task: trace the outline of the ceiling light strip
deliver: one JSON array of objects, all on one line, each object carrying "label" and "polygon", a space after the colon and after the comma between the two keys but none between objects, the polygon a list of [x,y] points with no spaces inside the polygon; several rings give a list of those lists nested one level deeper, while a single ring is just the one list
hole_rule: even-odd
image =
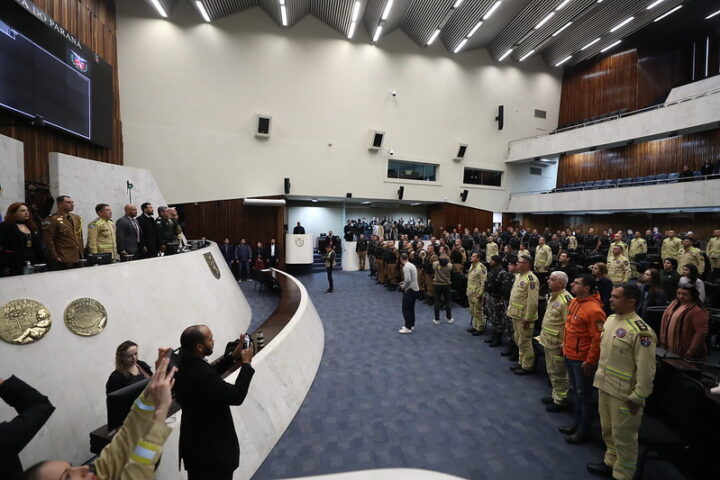
[{"label": "ceiling light strip", "polygon": [[610,33],[613,33],[634,20],[635,18],[636,17],[632,16],[623,21],[612,28],[611,27]]},{"label": "ceiling light strip", "polygon": [[488,20],[490,17],[495,11],[502,3],[502,1],[496,1],[493,5],[485,14],[482,18],[483,21]]},{"label": "ceiling light strip", "polygon": [[436,29],[429,39],[426,44],[426,46],[430,46],[436,39],[440,33],[441,31],[441,29],[439,28],[437,29]]},{"label": "ceiling light strip", "polygon": [[381,19],[383,21],[387,20],[388,17],[392,8],[394,0],[388,0],[382,14]]},{"label": "ceiling light strip", "polygon": [[587,44],[581,48],[581,51],[583,51],[589,48],[600,41],[601,39],[601,37],[599,37]]},{"label": "ceiling light strip", "polygon": [[574,23],[571,21],[567,23],[562,27],[554,33],[553,32],[552,37],[554,37],[558,35],[567,28]]},{"label": "ceiling light strip", "polygon": [[573,0],[564,0],[555,10],[555,11],[559,11],[563,8],[569,3]]},{"label": "ceiling light strip", "polygon": [[383,27],[382,25],[378,25],[378,26],[375,31],[373,38],[373,42],[377,42],[380,37],[381,33],[382,33]]},{"label": "ceiling light strip", "polygon": [[161,17],[166,18],[167,18],[167,14],[162,6],[159,2],[158,0],[151,0],[151,2],[153,6],[160,15]]},{"label": "ceiling light strip", "polygon": [[716,11],[717,12],[712,13],[705,18],[707,20],[712,18],[718,15],[720,15],[720,10]]},{"label": "ceiling light strip", "polygon": [[601,53],[603,53],[611,49],[616,46],[622,42],[622,40],[619,40],[600,50]]},{"label": "ceiling light strip", "polygon": [[665,1],[666,0],[657,0],[651,4],[647,7],[646,6],[646,10],[650,10],[652,9],[661,3]]},{"label": "ceiling light strip", "polygon": [[559,62],[555,64],[555,67],[558,67],[572,58],[572,55],[570,55],[568,56]]},{"label": "ceiling light strip", "polygon": [[536,30],[540,28],[546,23],[553,17],[555,16],[555,11],[552,11],[543,18],[534,28]]},{"label": "ceiling light strip", "polygon": [[502,61],[512,53],[513,49],[511,48],[504,53],[504,54],[499,57],[498,61]]},{"label": "ceiling light strip", "polygon": [[528,58],[529,57],[533,54],[534,54],[535,50],[534,49],[532,50],[523,56],[519,59],[519,62],[521,62]]},{"label": "ceiling light strip", "polygon": [[201,15],[206,22],[211,22],[211,20],[205,7],[202,1],[197,0],[196,2],[196,6],[200,12]]},{"label": "ceiling light strip", "polygon": [[468,38],[464,38],[460,43],[453,51],[453,53],[457,53],[464,47],[468,40]]},{"label": "ceiling light strip", "polygon": [[654,22],[657,22],[668,16],[673,13],[680,9],[684,5],[678,5],[678,6],[667,12],[654,20]]},{"label": "ceiling light strip", "polygon": [[359,13],[361,5],[361,2],[358,0],[354,3],[351,15],[351,21],[347,36],[348,39],[352,39],[354,35],[359,17]]}]

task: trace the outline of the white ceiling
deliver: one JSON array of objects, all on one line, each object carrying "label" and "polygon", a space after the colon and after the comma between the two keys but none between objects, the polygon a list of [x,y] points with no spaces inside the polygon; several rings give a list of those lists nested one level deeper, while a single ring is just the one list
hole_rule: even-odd
[{"label": "white ceiling", "polygon": [[[420,47],[424,47],[437,28],[442,28],[435,42],[441,42],[449,52],[454,52],[467,37],[461,52],[485,47],[496,62],[512,48],[511,53],[504,58],[504,62],[517,62],[530,53],[542,56],[547,64],[553,66],[570,56],[562,65],[572,65],[600,53],[600,50],[652,23],[657,18],[690,0],[615,0],[503,0],[490,17],[468,38],[469,34],[495,4],[495,0],[364,0],[201,0],[212,21],[253,8],[261,8],[282,27],[281,2],[286,5],[287,29],[309,15],[313,15],[343,35],[348,36],[355,2],[359,2],[358,28],[363,24],[372,40],[379,25],[383,27],[376,43],[382,48],[382,37],[399,28]],[[172,17],[172,11],[179,0],[142,0],[150,5],[158,4]],[[635,17],[632,21],[614,32],[609,31],[628,17]],[[380,18],[390,1],[392,5],[385,21]],[[538,28],[536,26],[552,12],[553,16]],[[601,39],[585,50],[581,49],[597,38]],[[197,0],[185,0],[197,9]],[[673,22],[672,15],[661,21]],[[713,10],[712,2],[708,1],[708,10]],[[157,15],[154,7],[148,15]],[[657,3],[652,9],[646,8]]]}]

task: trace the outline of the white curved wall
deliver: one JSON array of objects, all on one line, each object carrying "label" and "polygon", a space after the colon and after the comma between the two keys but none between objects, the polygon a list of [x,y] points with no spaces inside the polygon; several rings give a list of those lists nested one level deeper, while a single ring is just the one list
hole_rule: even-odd
[{"label": "white curved wall", "polygon": [[[394,159],[440,163],[439,180],[435,185],[406,181],[404,199],[460,203],[463,166],[504,170],[508,141],[551,130],[557,126],[562,70],[546,67],[539,56],[511,65],[493,61],[484,49],[450,55],[440,43],[426,49],[420,48],[399,30],[383,37],[378,47],[371,46],[367,30],[360,26],[352,42],[310,15],[288,30],[277,26],[259,7],[206,24],[189,2],[178,2],[168,21],[161,19],[143,2],[117,2],[119,80],[126,165],[150,169],[169,202],[178,203],[283,193],[283,177],[292,178],[291,194],[342,197],[349,191],[357,198],[397,199],[398,184],[387,181],[387,148],[395,151]],[[507,190],[493,187],[473,190],[466,205],[499,212],[506,206]],[[256,113],[272,115],[272,138],[260,140],[253,136]],[[369,152],[370,128],[386,131],[383,152]],[[452,162],[459,142],[470,144],[464,162]],[[505,130],[498,132],[495,118],[499,104],[505,105]],[[547,110],[547,119],[534,118],[534,109]]]},{"label": "white curved wall", "polygon": [[[204,323],[213,330],[218,347],[247,330],[251,317],[250,307],[228,268],[215,244],[208,248],[173,256],[112,265],[15,277],[0,278],[0,306],[13,299],[29,298],[43,303],[51,312],[53,323],[48,333],[38,342],[24,346],[12,345],[0,341],[0,376],[7,377],[13,374],[26,381],[48,396],[57,409],[46,425],[22,452],[21,459],[26,466],[41,460],[51,458],[65,459],[74,463],[90,459],[88,433],[106,423],[105,382],[114,368],[114,353],[118,344],[129,338],[139,344],[140,358],[153,365],[159,346],[178,347],[181,331],[191,324]],[[104,332],[92,337],[80,337],[69,331],[64,324],[63,313],[69,302],[80,297],[90,297],[102,302],[108,314],[108,322]],[[202,255],[211,251],[221,272],[221,279],[215,279]],[[0,420],[14,418],[16,412],[0,401]],[[177,452],[174,459],[170,452],[164,456],[163,464],[177,464]]]}]

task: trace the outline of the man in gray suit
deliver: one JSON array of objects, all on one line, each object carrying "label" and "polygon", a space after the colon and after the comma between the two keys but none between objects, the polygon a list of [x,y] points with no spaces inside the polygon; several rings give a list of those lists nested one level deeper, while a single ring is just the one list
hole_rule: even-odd
[{"label": "man in gray suit", "polygon": [[136,219],[138,210],[135,205],[129,204],[124,206],[125,215],[116,221],[116,227],[117,250],[122,259],[124,255],[133,255],[137,258],[139,250],[139,246],[141,239],[141,232],[140,227]]}]

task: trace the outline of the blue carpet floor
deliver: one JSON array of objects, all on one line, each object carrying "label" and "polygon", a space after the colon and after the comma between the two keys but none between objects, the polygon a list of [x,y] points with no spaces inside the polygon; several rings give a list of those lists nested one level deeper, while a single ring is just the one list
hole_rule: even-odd
[{"label": "blue carpet floor", "polygon": [[[469,479],[573,479],[596,478],[585,471],[585,463],[600,461],[603,452],[598,423],[593,441],[581,446],[568,446],[556,427],[571,424],[571,413],[547,413],[539,399],[550,392],[545,374],[521,377],[511,373],[508,360],[482,341],[466,332],[470,320],[468,310],[453,304],[455,323],[434,326],[432,308],[418,301],[416,333],[402,336],[396,332],[402,326],[401,293],[384,290],[362,272],[335,272],[336,293],[328,294],[325,273],[301,276],[325,325],[325,350],[317,376],[298,414],[253,478],[259,480],[306,476],[376,468],[411,467],[438,471]],[[248,282],[240,285],[253,307],[253,324],[267,317],[277,303],[277,296],[255,293]],[[663,479],[682,478],[671,465],[655,461],[649,463],[646,478]]]}]

